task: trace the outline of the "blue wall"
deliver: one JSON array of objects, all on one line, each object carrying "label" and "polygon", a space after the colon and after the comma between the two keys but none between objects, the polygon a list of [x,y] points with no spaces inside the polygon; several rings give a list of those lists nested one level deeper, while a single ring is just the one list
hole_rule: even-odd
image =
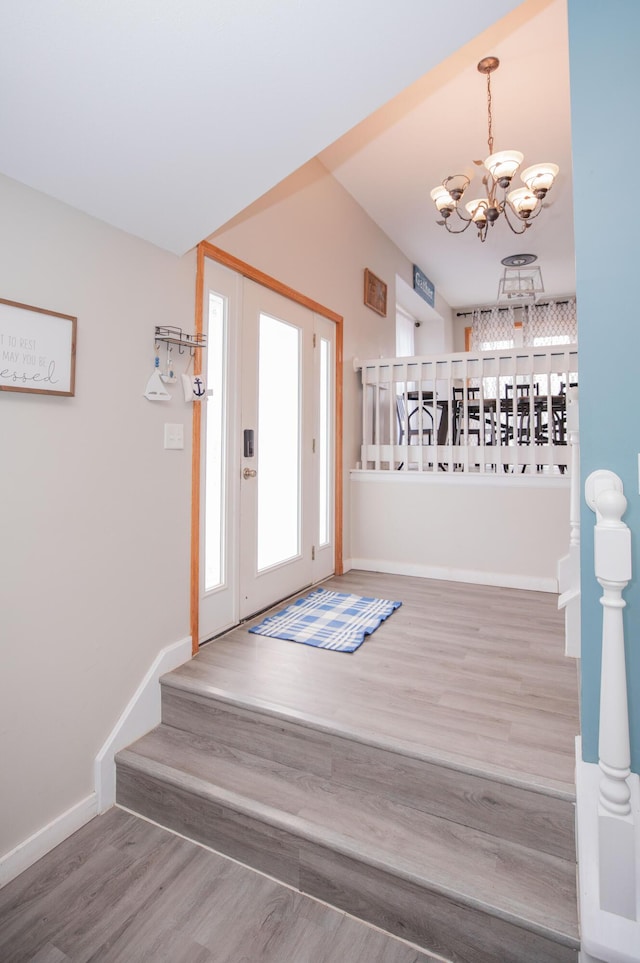
[{"label": "blue wall", "polygon": [[[581,447],[581,480],[583,494],[585,478],[595,469],[608,469],[621,476],[628,505],[624,519],[632,531],[634,577],[626,591],[625,628],[628,686],[631,720],[632,770],[640,773],[640,558],[638,548],[640,537],[638,458],[640,447],[640,157],[640,0],[568,0],[579,347]],[[582,614],[582,718],[583,756],[586,761],[597,762],[602,609],[598,601],[602,593],[593,574],[593,530],[595,518],[583,500],[581,516]]]}]

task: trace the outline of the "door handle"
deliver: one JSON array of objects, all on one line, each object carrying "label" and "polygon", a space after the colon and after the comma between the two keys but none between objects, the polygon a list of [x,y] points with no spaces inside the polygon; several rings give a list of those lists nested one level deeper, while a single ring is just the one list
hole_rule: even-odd
[{"label": "door handle", "polygon": [[247,478],[255,477],[257,473],[255,469],[251,469],[246,467],[243,470],[242,474],[244,479],[249,479]]}]

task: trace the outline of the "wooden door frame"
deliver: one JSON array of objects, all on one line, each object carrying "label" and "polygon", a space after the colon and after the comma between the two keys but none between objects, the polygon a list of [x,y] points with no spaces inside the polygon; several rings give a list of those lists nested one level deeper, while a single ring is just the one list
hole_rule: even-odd
[{"label": "wooden door frame", "polygon": [[[335,435],[334,458],[334,525],[335,571],[340,576],[343,572],[343,317],[290,287],[208,242],[199,243],[197,250],[195,329],[196,335],[203,333],[203,308],[205,259],[208,258],[332,321],[336,326],[335,353]],[[192,655],[196,654],[199,647],[200,555],[201,444],[202,409],[200,404],[194,404],[192,423],[192,496],[191,513],[190,620],[192,643]],[[202,370],[202,349],[195,349],[194,374],[200,374]]]}]

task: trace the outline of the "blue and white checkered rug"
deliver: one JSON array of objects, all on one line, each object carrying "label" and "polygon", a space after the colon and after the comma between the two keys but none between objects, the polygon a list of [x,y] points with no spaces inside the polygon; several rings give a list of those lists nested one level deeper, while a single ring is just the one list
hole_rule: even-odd
[{"label": "blue and white checkered rug", "polygon": [[401,601],[392,601],[334,592],[320,588],[275,615],[266,618],[259,624],[248,630],[253,633],[302,643],[313,646],[351,653],[362,644],[366,635],[370,634],[401,605]]}]

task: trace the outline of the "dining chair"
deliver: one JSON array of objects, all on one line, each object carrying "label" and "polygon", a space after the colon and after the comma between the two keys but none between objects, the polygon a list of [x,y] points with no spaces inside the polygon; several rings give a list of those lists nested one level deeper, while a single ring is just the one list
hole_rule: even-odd
[{"label": "dining chair", "polygon": [[460,437],[465,434],[467,438],[472,436],[476,437],[476,444],[480,445],[481,441],[482,427],[480,417],[480,408],[473,405],[471,409],[465,404],[465,400],[477,401],[479,397],[480,386],[465,386],[457,387],[453,386],[452,391],[454,436],[456,443],[460,443]]},{"label": "dining chair", "polygon": [[[408,444],[426,444],[431,445],[433,441],[434,429],[433,411],[423,403],[418,402],[416,406],[409,410],[406,404],[404,395],[397,395],[396,400],[396,411],[398,423],[398,443],[402,445],[406,434]],[[420,419],[420,408],[423,413]],[[414,437],[417,441],[411,442]]]},{"label": "dining chair", "polygon": [[[532,423],[533,425],[533,434],[536,439],[537,431],[535,403],[531,402],[531,395],[539,396],[540,384],[536,383],[519,383],[515,385],[516,393],[516,412],[515,431],[513,425],[510,426],[510,420],[513,410],[507,404],[507,432],[510,438],[515,438],[518,445],[530,445],[532,436]],[[505,388],[505,398],[508,402],[513,399],[514,383],[506,383]]]}]

